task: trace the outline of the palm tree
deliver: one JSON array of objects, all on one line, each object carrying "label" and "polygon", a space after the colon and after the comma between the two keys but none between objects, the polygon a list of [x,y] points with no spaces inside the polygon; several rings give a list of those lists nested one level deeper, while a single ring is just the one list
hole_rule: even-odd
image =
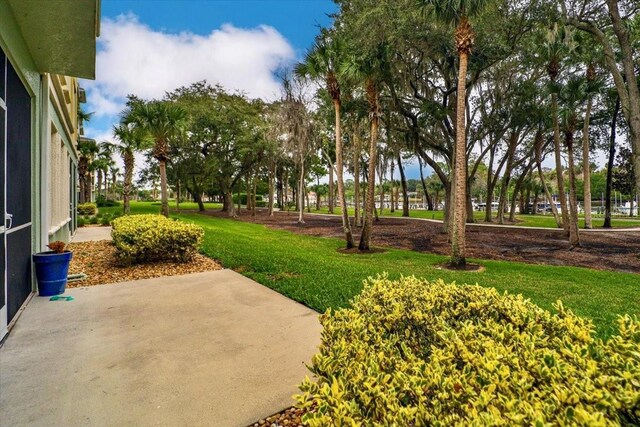
[{"label": "palm tree", "polygon": [[581,103],[586,97],[586,84],[584,80],[575,78],[568,81],[561,89],[558,96],[562,102],[563,107],[560,113],[562,119],[563,129],[568,158],[569,186],[569,238],[571,249],[580,245],[578,230],[578,217],[576,183],[575,181],[574,142],[574,134],[577,129],[578,121],[578,116],[577,111]]},{"label": "palm tree", "polygon": [[[108,171],[114,163],[112,157],[114,146],[110,141],[104,141],[99,144],[96,159],[91,164],[89,168],[97,173],[96,194],[96,198],[107,198],[108,178]],[[104,188],[104,194],[102,193]]]},{"label": "palm tree", "polygon": [[339,196],[342,208],[342,220],[347,249],[355,247],[347,209],[343,173],[344,169],[343,150],[343,144],[341,132],[341,86],[339,81],[341,66],[344,56],[344,46],[341,40],[334,34],[323,32],[316,41],[313,47],[306,55],[303,62],[296,65],[295,71],[298,76],[325,80],[326,88],[332,100],[335,112],[335,136],[336,158],[336,171]]},{"label": "palm tree", "polygon": [[78,169],[80,191],[79,198],[79,203],[87,203],[91,201],[91,187],[92,183],[91,174],[91,163],[99,150],[96,141],[92,139],[79,138],[78,140],[77,149],[79,154]]},{"label": "palm tree", "polygon": [[466,212],[466,183],[467,179],[466,166],[466,134],[465,123],[466,101],[466,83],[468,59],[474,44],[475,35],[468,18],[474,16],[482,11],[487,4],[489,0],[423,0],[424,4],[432,5],[434,12],[438,18],[448,23],[456,24],[455,37],[456,47],[459,58],[456,115],[456,140],[454,154],[454,175],[453,198],[454,198],[451,241],[451,258],[448,265],[453,268],[464,268],[466,264],[465,234]]},{"label": "palm tree", "polygon": [[117,148],[123,160],[124,166],[123,199],[123,211],[125,215],[130,213],[130,202],[132,187],[132,182],[135,163],[135,152],[147,147],[149,141],[144,133],[135,128],[134,126],[126,125],[126,113],[121,123],[113,128],[114,135],[119,141]]},{"label": "palm tree", "polygon": [[159,163],[161,195],[161,213],[167,217],[169,216],[166,164],[169,159],[169,144],[171,139],[177,137],[183,132],[187,119],[187,115],[186,111],[177,105],[169,102],[154,101],[146,103],[139,103],[132,106],[131,113],[127,118],[125,124],[130,124],[144,132],[153,140],[154,144],[152,150],[152,155]]},{"label": "palm tree", "polygon": [[112,199],[116,201],[117,193],[117,181],[118,177],[120,174],[120,168],[116,167],[115,166],[115,162],[110,166],[110,171],[112,179],[111,184],[111,189]]},{"label": "palm tree", "polygon": [[583,171],[584,193],[585,227],[587,229],[592,228],[591,207],[591,185],[590,150],[589,134],[590,122],[590,118],[593,101],[593,96],[601,90],[602,84],[597,79],[595,66],[593,60],[588,60],[585,74],[586,84],[587,105],[585,115],[583,129],[583,140],[582,155]]},{"label": "palm tree", "polygon": [[565,189],[564,176],[561,158],[560,128],[558,117],[558,77],[560,73],[561,61],[562,56],[566,48],[565,41],[567,38],[565,32],[556,24],[552,29],[548,31],[546,44],[547,54],[547,72],[550,81],[551,103],[551,111],[553,127],[554,153],[555,157],[556,173],[561,209],[562,225],[566,233],[570,234],[569,225],[569,216]]}]

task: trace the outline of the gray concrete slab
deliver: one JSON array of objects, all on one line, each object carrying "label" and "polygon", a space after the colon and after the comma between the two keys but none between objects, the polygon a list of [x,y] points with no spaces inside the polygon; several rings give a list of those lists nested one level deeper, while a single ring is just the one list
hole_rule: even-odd
[{"label": "gray concrete slab", "polygon": [[75,297],[75,301],[51,301],[47,298],[34,297],[0,349],[0,424],[11,426],[243,426],[289,406],[300,382],[308,372],[303,363],[309,363],[319,343],[321,329],[316,312],[230,270],[208,272],[72,289],[64,294]]},{"label": "gray concrete slab", "polygon": [[71,240],[73,242],[85,242],[90,241],[111,240],[111,233],[112,227],[108,226],[85,226],[77,229],[74,235]]}]

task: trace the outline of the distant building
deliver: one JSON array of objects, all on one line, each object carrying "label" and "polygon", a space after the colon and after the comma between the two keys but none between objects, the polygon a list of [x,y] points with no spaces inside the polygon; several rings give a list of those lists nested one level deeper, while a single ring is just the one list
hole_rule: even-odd
[{"label": "distant building", "polygon": [[0,211],[5,223],[0,226],[0,234],[3,238],[0,244],[0,282],[0,338],[4,336],[19,310],[35,289],[31,258],[32,253],[46,250],[46,245],[53,240],[68,240],[76,226],[77,139],[79,134],[78,103],[84,97],[76,78],[95,79],[96,38],[99,34],[100,0],[62,0],[50,1],[28,0],[0,0]]}]

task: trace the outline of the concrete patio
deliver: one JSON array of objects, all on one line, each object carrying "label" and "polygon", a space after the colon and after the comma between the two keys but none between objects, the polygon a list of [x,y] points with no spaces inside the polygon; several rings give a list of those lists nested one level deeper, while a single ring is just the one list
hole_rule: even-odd
[{"label": "concrete patio", "polygon": [[47,298],[34,297],[0,349],[0,419],[2,425],[13,426],[128,426],[243,426],[290,406],[298,384],[308,372],[303,363],[309,363],[321,338],[317,313],[228,269],[202,273],[72,289],[64,293],[74,297],[75,301],[51,301]]}]

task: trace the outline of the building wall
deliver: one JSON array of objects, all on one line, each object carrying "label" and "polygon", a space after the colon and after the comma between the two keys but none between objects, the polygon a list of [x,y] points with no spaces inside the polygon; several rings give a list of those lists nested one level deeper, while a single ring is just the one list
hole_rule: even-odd
[{"label": "building wall", "polygon": [[78,90],[78,83],[76,78],[56,75],[45,75],[49,94],[49,105],[47,119],[51,130],[47,146],[49,161],[49,167],[47,172],[48,198],[48,209],[49,213],[47,221],[48,237],[49,242],[59,240],[67,242],[74,231],[73,226],[74,222],[72,217],[75,213],[76,201],[75,195],[76,189],[71,187],[71,183],[76,181],[71,175],[76,173],[78,158],[77,152],[78,122],[77,114],[78,108],[77,96]]}]

